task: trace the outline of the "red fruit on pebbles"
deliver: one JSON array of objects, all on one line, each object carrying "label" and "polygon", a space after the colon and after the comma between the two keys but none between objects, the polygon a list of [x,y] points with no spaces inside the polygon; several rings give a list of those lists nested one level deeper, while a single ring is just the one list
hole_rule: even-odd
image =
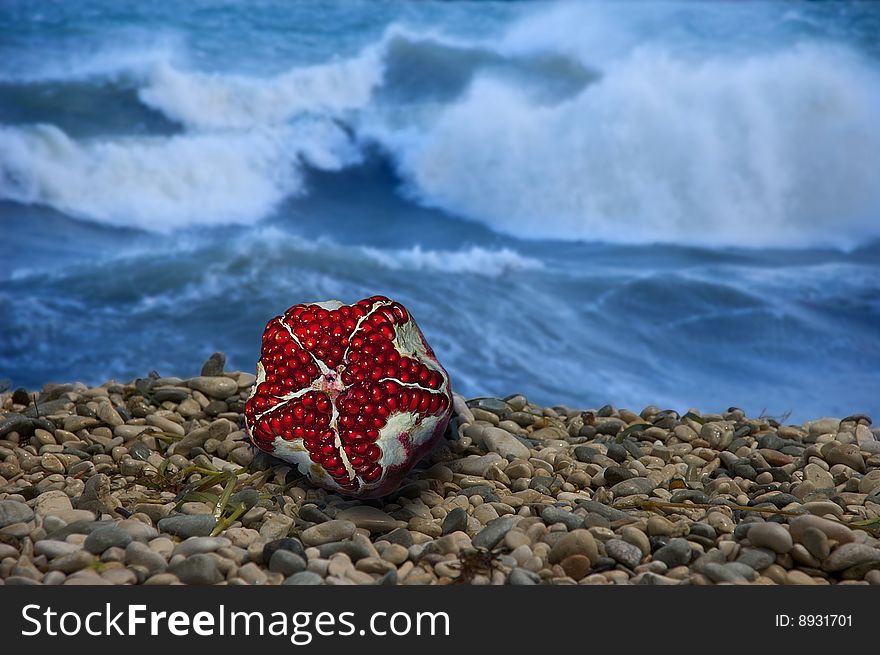
[{"label": "red fruit on pebbles", "polygon": [[255,387],[245,406],[246,426],[255,446],[297,466],[316,485],[351,496],[376,497],[392,492],[415,463],[424,456],[444,433],[452,412],[452,395],[449,378],[408,311],[399,303],[382,296],[374,296],[347,306],[338,301],[298,304],[268,322],[264,333]]}]

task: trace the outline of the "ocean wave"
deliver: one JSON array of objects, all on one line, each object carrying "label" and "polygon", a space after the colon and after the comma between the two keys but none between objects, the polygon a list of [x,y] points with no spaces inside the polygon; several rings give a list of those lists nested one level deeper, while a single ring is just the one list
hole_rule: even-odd
[{"label": "ocean wave", "polygon": [[359,109],[369,104],[372,90],[381,81],[381,69],[373,60],[370,51],[360,58],[343,62],[296,69],[275,78],[258,78],[241,75],[225,75],[183,70],[168,63],[163,63],[154,67],[145,86],[138,91],[141,102],[191,129],[230,129],[282,125],[304,112],[329,117],[346,110]]},{"label": "ocean wave", "polygon": [[304,164],[324,170],[335,170],[359,160],[359,153],[352,149],[346,134],[338,126],[326,121],[303,121],[283,128],[227,133],[188,134],[170,137],[132,138],[76,141],[55,126],[0,127],[0,198],[22,203],[46,205],[70,215],[122,227],[132,227],[152,231],[167,231],[201,225],[250,224],[270,213],[284,198],[304,191],[300,167]]},{"label": "ocean wave", "polygon": [[[136,79],[139,102],[182,126],[184,134],[172,138],[77,143],[53,128],[3,128],[0,132],[0,196],[24,202],[38,202],[93,220],[160,229],[212,223],[252,223],[272,212],[285,197],[304,193],[300,165],[333,171],[361,161],[367,148],[389,157],[408,198],[519,238],[759,247],[851,246],[880,235],[880,128],[880,77],[875,66],[846,46],[806,41],[748,53],[702,52],[697,58],[677,39],[637,39],[615,14],[566,4],[556,11],[526,17],[498,41],[467,40],[393,26],[353,58],[296,68],[274,77],[199,71],[185,65],[187,58],[159,48],[120,63]],[[110,63],[98,57],[85,70],[98,73]]]},{"label": "ocean wave", "polygon": [[659,51],[640,51],[605,67],[601,79],[568,101],[554,106],[536,105],[516,87],[488,76],[476,80],[463,99],[451,104],[429,124],[406,129],[378,121],[368,130],[392,155],[413,199],[482,222],[495,230],[517,236],[631,243],[666,242],[786,247],[830,243],[845,246],[880,234],[880,130],[875,119],[880,109],[880,77],[848,53],[830,47],[806,46],[794,50],[733,61],[721,58],[696,64]]}]

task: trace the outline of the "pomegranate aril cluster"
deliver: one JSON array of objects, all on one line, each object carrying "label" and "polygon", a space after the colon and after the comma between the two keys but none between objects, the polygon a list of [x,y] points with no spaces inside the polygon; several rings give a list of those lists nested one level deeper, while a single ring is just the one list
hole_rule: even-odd
[{"label": "pomegranate aril cluster", "polygon": [[[433,435],[418,434],[420,428],[442,433],[452,409],[448,377],[404,306],[379,295],[348,306],[333,302],[295,305],[268,323],[263,338],[258,383],[244,410],[254,445],[282,457],[289,449],[279,447],[279,441],[301,443],[313,465],[306,472],[315,474],[316,482],[352,493],[377,483],[387,471],[383,469],[383,437],[398,453],[410,446],[415,455]],[[382,432],[393,416],[403,416],[400,425],[409,428],[391,436]],[[416,462],[387,461],[399,472]],[[409,330],[409,340],[400,340],[401,329]]]}]

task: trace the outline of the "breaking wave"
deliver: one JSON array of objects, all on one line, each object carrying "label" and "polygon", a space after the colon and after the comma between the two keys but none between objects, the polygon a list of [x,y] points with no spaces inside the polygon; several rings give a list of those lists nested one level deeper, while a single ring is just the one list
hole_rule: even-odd
[{"label": "breaking wave", "polygon": [[[187,59],[149,51],[144,62],[121,62],[133,82],[131,91],[143,105],[181,126],[181,135],[79,141],[52,125],[0,127],[0,198],[43,204],[78,217],[144,229],[167,230],[195,225],[256,222],[271,213],[284,198],[305,193],[302,166],[333,171],[360,163],[369,148],[389,158],[407,198],[518,237],[627,243],[682,242],[710,245],[777,246],[852,245],[880,235],[880,79],[875,66],[847,46],[809,41],[737,57],[723,52],[699,57],[664,42],[641,43],[621,37],[625,29],[609,21],[586,32],[586,45],[573,38],[581,8],[567,6],[554,13],[551,30],[545,18],[525,18],[499,43],[471,42],[394,27],[352,59],[294,68],[274,77],[200,71],[178,63]],[[89,75],[120,77],[106,62],[86,69]],[[422,266],[432,265],[422,252],[409,253]]]}]

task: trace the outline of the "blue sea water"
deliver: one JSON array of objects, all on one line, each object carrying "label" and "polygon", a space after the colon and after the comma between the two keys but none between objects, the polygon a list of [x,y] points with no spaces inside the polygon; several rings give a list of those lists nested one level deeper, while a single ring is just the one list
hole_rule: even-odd
[{"label": "blue sea water", "polygon": [[539,403],[718,410],[733,406],[798,419],[880,411],[880,8],[876,3],[629,3],[299,1],[35,2],[7,0],[0,5],[0,377],[31,388],[50,381],[128,379],[149,372],[191,376],[210,352],[224,350],[232,368],[253,369],[265,321],[295,302],[387,294],[409,306],[460,392],[470,396],[522,392]]}]

